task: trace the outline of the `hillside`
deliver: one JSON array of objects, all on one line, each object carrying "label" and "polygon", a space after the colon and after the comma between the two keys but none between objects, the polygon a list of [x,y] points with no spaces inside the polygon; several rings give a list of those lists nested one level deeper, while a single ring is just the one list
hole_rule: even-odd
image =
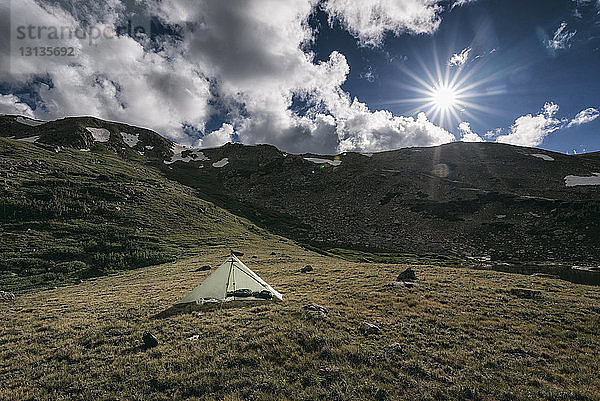
[{"label": "hillside", "polygon": [[[537,277],[457,268],[414,266],[419,286],[411,289],[391,286],[405,266],[349,262],[312,253],[285,242],[259,239],[237,243],[245,263],[284,295],[284,302],[229,309],[182,314],[160,319],[150,318],[179,300],[210,273],[195,271],[205,263],[216,267],[226,257],[229,247],[203,246],[200,257],[86,281],[81,284],[20,296],[14,304],[0,304],[0,391],[3,400],[112,400],[117,399],[154,400],[402,400],[600,400],[600,377],[597,371],[600,339],[598,335],[600,288]],[[514,286],[541,290],[540,299],[521,299],[509,292]],[[142,349],[141,335],[147,330],[158,336],[159,346],[149,350]],[[380,326],[380,334],[362,335],[358,329],[364,321]],[[328,309],[326,316],[304,311],[303,307],[314,302]],[[305,275],[298,270],[310,263],[315,270]]]},{"label": "hillside", "polygon": [[202,245],[234,243],[237,239],[266,235],[262,230],[199,198],[194,190],[167,180],[156,170],[122,158],[110,152],[84,152],[67,147],[57,149],[53,146],[30,143],[0,138],[0,290],[18,291],[76,281],[117,271],[159,264],[183,256],[197,253]]},{"label": "hillside", "polygon": [[[597,263],[600,259],[600,249],[594,245],[600,234],[600,192],[597,185],[566,186],[566,177],[593,177],[592,173],[600,172],[600,161],[592,155],[572,156],[542,150],[490,143],[453,143],[437,147],[404,149],[369,155],[348,153],[336,156],[300,155],[285,154],[270,146],[226,145],[222,148],[204,150],[203,154],[209,161],[179,161],[173,164],[160,166],[168,177],[200,190],[204,197],[275,232],[322,249],[341,248],[413,254],[433,253],[463,257],[474,256],[503,261],[540,262]],[[226,159],[228,164],[215,169],[210,163]]]},{"label": "hillside", "polygon": [[[1,116],[0,135],[19,143],[34,143],[37,148],[52,152],[70,152],[82,156],[81,163],[88,163],[85,154],[108,158],[171,183],[196,195],[277,234],[293,239],[305,245],[345,256],[353,254],[353,259],[374,260],[385,254],[389,261],[409,261],[424,257],[445,264],[471,264],[485,268],[497,268],[498,264],[531,265],[542,271],[548,267],[565,270],[574,264],[598,265],[600,250],[595,243],[600,234],[600,191],[595,173],[600,173],[598,154],[566,155],[543,150],[492,143],[455,143],[429,148],[411,148],[373,154],[346,153],[334,156],[288,154],[268,145],[248,146],[231,143],[215,149],[195,149],[175,144],[150,130],[88,117],[75,117],[49,122],[41,122],[18,116]],[[369,252],[358,258],[353,251]]]}]

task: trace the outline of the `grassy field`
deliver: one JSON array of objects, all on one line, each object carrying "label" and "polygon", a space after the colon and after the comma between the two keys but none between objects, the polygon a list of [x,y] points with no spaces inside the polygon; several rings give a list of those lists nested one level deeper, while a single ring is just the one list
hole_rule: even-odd
[{"label": "grassy field", "polygon": [[[411,289],[391,286],[405,266],[354,262],[311,253],[283,239],[274,238],[240,242],[237,248],[245,253],[241,260],[284,295],[284,302],[198,313],[185,313],[155,320],[151,316],[167,308],[198,284],[209,273],[194,271],[206,263],[215,267],[228,255],[228,246],[200,246],[194,257],[172,263],[123,272],[59,288],[20,295],[13,304],[0,304],[0,392],[2,400],[112,400],[119,399],[142,400],[319,400],[418,400],[600,400],[600,312],[600,288],[551,279],[439,266],[413,266],[420,286]],[[541,299],[521,299],[509,294],[512,287],[526,287],[543,291]],[[143,350],[140,338],[147,329],[156,335],[160,343],[155,349]],[[304,311],[303,306],[313,301],[329,309],[327,319]],[[380,325],[380,335],[362,335],[357,328],[364,321]],[[315,270],[305,275],[298,270],[310,263]],[[198,340],[187,339],[198,334]]]}]

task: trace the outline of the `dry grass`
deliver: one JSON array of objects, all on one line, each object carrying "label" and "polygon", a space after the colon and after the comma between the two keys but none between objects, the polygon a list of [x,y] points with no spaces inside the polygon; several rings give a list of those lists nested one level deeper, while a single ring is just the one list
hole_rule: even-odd
[{"label": "dry grass", "polygon": [[[404,266],[353,263],[308,252],[283,239],[278,242],[257,242],[240,245],[245,263],[284,295],[284,302],[206,312],[200,317],[190,312],[163,319],[150,319],[152,315],[171,306],[209,273],[193,271],[206,262],[217,267],[229,251],[223,247],[204,248],[201,256],[186,261],[130,271],[69,286],[20,296],[14,304],[0,304],[0,398],[7,400],[127,399],[138,400],[243,400],[384,399],[581,400],[600,399],[599,312],[600,289],[561,281],[501,273],[442,267],[415,266],[420,286],[413,289],[389,287]],[[540,289],[544,298],[536,300],[514,298],[508,291],[516,286]],[[304,314],[301,306],[313,301],[330,309],[328,320]],[[362,336],[356,328],[363,320],[381,325],[381,335]],[[158,348],[142,350],[140,337],[148,329],[160,340]],[[298,272],[306,263],[316,269],[307,275]],[[196,333],[199,340],[187,340]]]}]

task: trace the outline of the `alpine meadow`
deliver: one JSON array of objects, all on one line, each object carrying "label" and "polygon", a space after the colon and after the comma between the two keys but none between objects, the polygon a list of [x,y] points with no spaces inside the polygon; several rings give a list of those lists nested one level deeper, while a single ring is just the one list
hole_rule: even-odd
[{"label": "alpine meadow", "polygon": [[9,401],[100,400],[378,400],[600,400],[600,102],[600,3],[595,1],[399,0],[251,0],[115,0],[108,2],[52,0],[3,0],[0,4],[0,252],[0,399]]}]

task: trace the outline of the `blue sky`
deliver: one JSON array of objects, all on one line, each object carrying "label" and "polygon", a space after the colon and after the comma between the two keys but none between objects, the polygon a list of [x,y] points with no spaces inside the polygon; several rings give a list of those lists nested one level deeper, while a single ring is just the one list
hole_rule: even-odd
[{"label": "blue sky", "polygon": [[[455,141],[494,141],[570,153],[600,150],[600,96],[600,0],[526,1],[472,0],[340,0],[230,1],[198,0],[113,0],[105,2],[58,0],[13,0],[0,7],[3,33],[0,48],[0,113],[21,114],[46,121],[71,115],[88,115],[148,127],[186,146],[210,147],[233,141],[248,144],[269,143],[291,152],[337,153],[347,151],[371,152],[414,146],[432,146]],[[23,39],[19,26],[79,28],[89,31],[88,38],[53,38],[47,33]],[[23,48],[74,48],[74,56],[35,57],[23,55]],[[151,35],[101,35],[91,40],[94,33],[118,32],[131,21]]]},{"label": "blue sky", "polygon": [[[472,101],[486,110],[469,109],[471,116],[459,112],[459,118],[470,122],[473,131],[482,135],[497,128],[508,130],[518,117],[527,114],[538,114],[546,102],[554,102],[560,107],[557,118],[571,118],[586,108],[600,106],[600,11],[594,2],[533,0],[523,1],[501,1],[481,0],[444,12],[438,30],[430,35],[387,35],[381,46],[356,46],[356,39],[338,23],[330,24],[326,15],[322,12],[316,14],[310,23],[320,31],[312,48],[320,59],[326,59],[332,50],[339,50],[345,55],[350,66],[350,73],[344,87],[349,93],[365,102],[372,108],[385,108],[399,115],[410,115],[424,103],[410,100],[421,96],[410,89],[418,85],[409,73],[424,77],[424,67],[434,72],[437,65],[455,75],[458,68],[449,68],[447,63],[453,54],[459,54],[465,49],[472,49],[460,75],[470,75],[464,85],[479,83],[471,92]],[[562,128],[548,135],[538,147],[565,153],[600,150],[600,118],[589,123]],[[565,21],[569,32],[577,32],[559,49],[553,49],[549,44],[555,33]],[[455,118],[441,125],[457,134],[458,122]]]}]

